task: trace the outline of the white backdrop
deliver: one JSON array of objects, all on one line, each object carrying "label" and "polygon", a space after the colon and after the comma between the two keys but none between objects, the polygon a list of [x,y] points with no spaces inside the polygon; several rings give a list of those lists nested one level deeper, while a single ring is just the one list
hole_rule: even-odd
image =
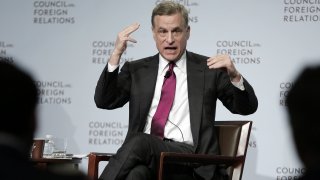
[{"label": "white backdrop", "polygon": [[[128,107],[112,111],[96,109],[93,99],[95,86],[99,76],[107,61],[108,55],[112,50],[117,33],[125,27],[134,22],[141,23],[140,29],[132,35],[139,43],[130,45],[122,59],[122,63],[157,53],[152,37],[150,19],[152,9],[161,0],[140,0],[136,1],[122,0],[0,0],[0,55],[9,57],[11,62],[26,68],[35,78],[40,91],[39,114],[40,126],[37,132],[37,137],[43,137],[47,134],[68,138],[68,153],[85,154],[91,151],[115,152],[124,140],[128,122]],[[187,45],[188,50],[210,56],[220,53],[230,53],[238,69],[254,88],[259,100],[259,108],[255,114],[248,116],[232,115],[219,102],[216,120],[253,120],[253,126],[243,180],[287,180],[299,175],[304,170],[296,156],[287,121],[284,98],[294,78],[305,64],[316,63],[320,60],[320,51],[318,43],[320,42],[320,0],[271,0],[267,1],[247,0],[226,0],[222,1],[212,0],[176,0],[187,7],[190,13],[191,37]],[[86,171],[87,162],[84,158],[81,168]]]}]

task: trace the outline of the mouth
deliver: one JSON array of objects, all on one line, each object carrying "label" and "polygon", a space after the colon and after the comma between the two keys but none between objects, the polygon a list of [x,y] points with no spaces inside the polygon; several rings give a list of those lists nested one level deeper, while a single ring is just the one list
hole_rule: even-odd
[{"label": "mouth", "polygon": [[164,50],[170,51],[174,51],[177,50],[177,47],[165,47]]}]

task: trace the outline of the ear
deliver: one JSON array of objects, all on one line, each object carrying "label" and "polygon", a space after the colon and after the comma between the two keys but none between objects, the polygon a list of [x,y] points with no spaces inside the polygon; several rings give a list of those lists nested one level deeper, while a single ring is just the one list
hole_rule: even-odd
[{"label": "ear", "polygon": [[191,29],[189,25],[187,28],[187,32],[186,39],[188,40],[190,36],[190,33]]},{"label": "ear", "polygon": [[153,38],[156,42],[156,34],[155,29],[152,25],[151,29],[153,34]]}]

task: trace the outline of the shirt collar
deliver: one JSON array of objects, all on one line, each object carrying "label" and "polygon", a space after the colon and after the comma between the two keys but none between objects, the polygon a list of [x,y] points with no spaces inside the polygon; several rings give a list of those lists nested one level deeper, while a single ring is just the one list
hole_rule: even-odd
[{"label": "shirt collar", "polygon": [[[182,72],[186,73],[186,50],[181,57],[180,59],[175,62],[176,66],[174,67],[176,67],[182,71]],[[159,55],[159,71],[161,74],[164,73],[165,69],[167,68],[168,64],[171,61],[166,60],[160,53]]]}]

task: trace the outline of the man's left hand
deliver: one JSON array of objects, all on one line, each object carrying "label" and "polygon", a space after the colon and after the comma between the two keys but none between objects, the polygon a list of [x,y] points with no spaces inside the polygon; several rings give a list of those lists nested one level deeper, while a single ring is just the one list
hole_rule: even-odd
[{"label": "man's left hand", "polygon": [[207,60],[207,64],[209,69],[223,68],[226,69],[227,72],[230,77],[231,81],[234,82],[239,82],[241,78],[241,76],[239,72],[236,69],[229,55],[221,54],[219,55],[218,55],[211,57]]}]

